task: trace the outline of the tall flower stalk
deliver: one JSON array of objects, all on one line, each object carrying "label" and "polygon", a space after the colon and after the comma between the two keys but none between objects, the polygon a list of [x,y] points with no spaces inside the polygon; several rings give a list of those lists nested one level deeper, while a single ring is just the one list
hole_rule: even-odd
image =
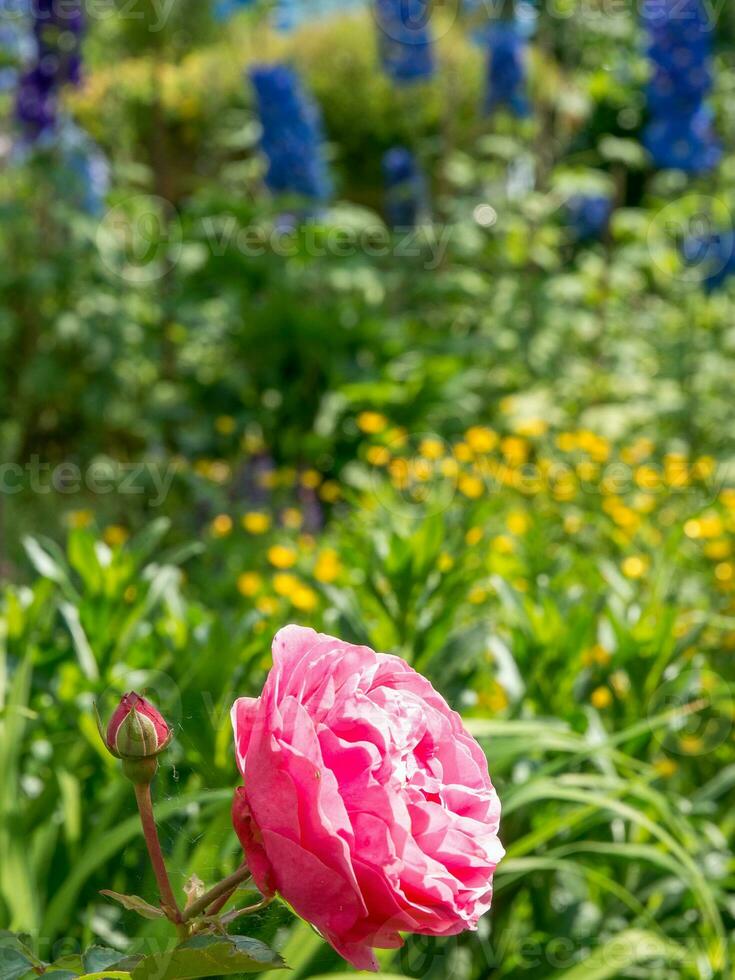
[{"label": "tall flower stalk", "polygon": [[250,73],[258,113],[262,128],[261,148],[268,161],[265,183],[271,191],[278,194],[292,194],[315,201],[326,201],[332,193],[332,184],[324,152],[324,141],[321,116],[318,106],[306,92],[296,71],[286,64],[255,66]]},{"label": "tall flower stalk", "polygon": [[647,89],[647,104],[651,120],[644,131],[644,143],[658,168],[677,168],[691,174],[706,173],[717,165],[723,152],[714,129],[712,114],[706,100],[712,88],[713,78],[712,54],[713,30],[702,0],[645,0],[643,7],[643,21],[647,34],[647,51],[651,67],[651,74]]},{"label": "tall flower stalk", "polygon": [[375,13],[378,29],[378,46],[384,71],[398,85],[430,79],[435,74],[435,63],[432,37],[429,26],[430,4],[425,0],[376,0]]},{"label": "tall flower stalk", "polygon": [[82,0],[35,0],[32,6],[35,53],[34,60],[19,81],[16,103],[16,117],[27,141],[33,142],[56,129],[58,121],[58,100],[61,89],[66,85],[78,85],[81,80],[81,45],[85,30],[85,19]]}]

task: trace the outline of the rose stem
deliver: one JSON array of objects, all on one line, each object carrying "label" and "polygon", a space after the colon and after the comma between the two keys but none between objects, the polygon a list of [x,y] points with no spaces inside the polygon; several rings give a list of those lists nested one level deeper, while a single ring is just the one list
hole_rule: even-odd
[{"label": "rose stem", "polygon": [[136,783],[134,787],[144,835],[149,855],[156,879],[163,908],[167,915],[175,924],[180,925],[183,920],[171,886],[161,849],[154,816],[149,784],[140,784]]},{"label": "rose stem", "polygon": [[[224,906],[236,891],[240,883],[237,884],[213,902],[211,906],[206,910],[208,916],[216,915]],[[247,866],[243,863],[242,868]]]},{"label": "rose stem", "polygon": [[214,886],[200,898],[185,909],[182,919],[185,922],[206,911],[210,905],[225,895],[229,896],[235,888],[249,877],[249,869],[243,864],[238,870]]}]

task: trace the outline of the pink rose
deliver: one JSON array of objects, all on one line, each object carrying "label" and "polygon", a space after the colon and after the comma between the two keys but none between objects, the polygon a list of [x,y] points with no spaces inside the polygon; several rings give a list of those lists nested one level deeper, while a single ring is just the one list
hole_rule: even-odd
[{"label": "pink rose", "polygon": [[132,692],[123,696],[108,725],[105,741],[110,752],[121,758],[145,758],[154,756],[161,752],[170,742],[172,733],[165,719],[151,703],[136,693]]},{"label": "pink rose", "polygon": [[246,783],[236,791],[232,818],[257,886],[267,897],[278,891],[300,916],[311,922],[342,956],[357,968],[378,969],[372,947],[395,948],[402,946],[401,931],[448,937],[474,927],[491,905],[493,872],[505,853],[497,836],[501,805],[490,780],[484,752],[431,684],[402,660],[294,625],[279,631],[273,643],[274,664],[259,699],[239,698],[232,711],[238,765]]}]

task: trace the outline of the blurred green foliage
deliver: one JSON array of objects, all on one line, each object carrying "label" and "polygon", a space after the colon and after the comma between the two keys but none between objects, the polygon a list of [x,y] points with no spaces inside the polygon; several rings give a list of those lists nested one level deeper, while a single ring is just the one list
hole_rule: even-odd
[{"label": "blurred green foliage", "polygon": [[[52,150],[6,169],[0,196],[0,526],[3,587],[0,609],[0,926],[30,932],[38,955],[49,961],[97,942],[128,954],[167,935],[160,922],[140,920],[100,897],[102,887],[154,897],[130,792],[102,748],[91,713],[131,687],[145,690],[177,728],[157,784],[158,811],[175,887],[195,873],[209,884],[241,860],[228,815],[235,776],[228,711],[236,695],[257,693],[268,669],[270,637],[286,621],[298,620],[404,656],[433,680],[483,742],[504,804],[507,857],[497,875],[495,907],[477,934],[443,942],[412,937],[402,952],[382,955],[387,974],[426,978],[730,977],[733,953],[733,649],[735,645],[735,498],[732,487],[733,285],[708,296],[700,270],[685,267],[678,245],[705,218],[724,226],[735,183],[732,153],[710,183],[651,173],[640,145],[643,67],[630,14],[543,20],[532,66],[535,122],[481,119],[482,57],[457,27],[440,32],[441,76],[431,85],[396,92],[378,71],[370,16],[357,14],[278,36],[247,11],[223,31],[200,3],[180,2],[163,33],[117,16],[92,25],[87,84],[67,105],[111,156],[114,180],[104,216],[83,215],[65,196],[65,177]],[[341,202],[298,224],[291,204],[264,195],[255,121],[242,70],[256,59],[293,58],[323,106]],[[394,142],[412,145],[431,174],[435,224],[392,236],[380,218],[380,156]],[[278,946],[297,978],[344,975],[343,965],[310,929],[277,904],[247,923],[247,932]],[[606,241],[580,247],[569,228],[563,202],[576,190],[613,190],[619,205]],[[723,19],[715,106],[723,138],[733,136],[732,51]]]}]

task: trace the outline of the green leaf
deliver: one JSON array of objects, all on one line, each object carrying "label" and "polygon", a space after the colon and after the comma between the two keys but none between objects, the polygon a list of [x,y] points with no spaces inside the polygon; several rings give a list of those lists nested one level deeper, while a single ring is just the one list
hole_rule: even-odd
[{"label": "green leaf", "polygon": [[268,969],[286,966],[280,956],[263,943],[244,936],[196,936],[167,953],[145,957],[132,973],[132,980],[191,980],[202,977],[227,976],[258,972]]},{"label": "green leaf", "polygon": [[112,899],[120,904],[128,910],[133,911],[145,918],[150,919],[155,919],[164,917],[162,910],[153,906],[137,895],[127,895],[108,890],[101,890],[100,894]]},{"label": "green leaf", "polygon": [[121,959],[121,952],[110,948],[98,946],[92,946],[85,951],[83,955],[83,968],[89,974],[98,973],[103,972],[119,963]]},{"label": "green leaf", "polygon": [[0,947],[0,976],[5,980],[19,980],[33,970],[34,963],[19,949],[11,947]]},{"label": "green leaf", "polygon": [[99,671],[95,657],[81,623],[79,612],[76,606],[68,602],[62,602],[59,607],[69,629],[80,666],[86,678],[91,681],[99,680]]},{"label": "green leaf", "polygon": [[644,930],[631,929],[621,932],[595,950],[587,959],[571,968],[554,974],[555,980],[603,980],[607,978],[619,976],[630,967],[654,959],[664,959],[668,961],[679,961],[685,956],[685,950],[677,944],[665,939],[653,932]]}]

